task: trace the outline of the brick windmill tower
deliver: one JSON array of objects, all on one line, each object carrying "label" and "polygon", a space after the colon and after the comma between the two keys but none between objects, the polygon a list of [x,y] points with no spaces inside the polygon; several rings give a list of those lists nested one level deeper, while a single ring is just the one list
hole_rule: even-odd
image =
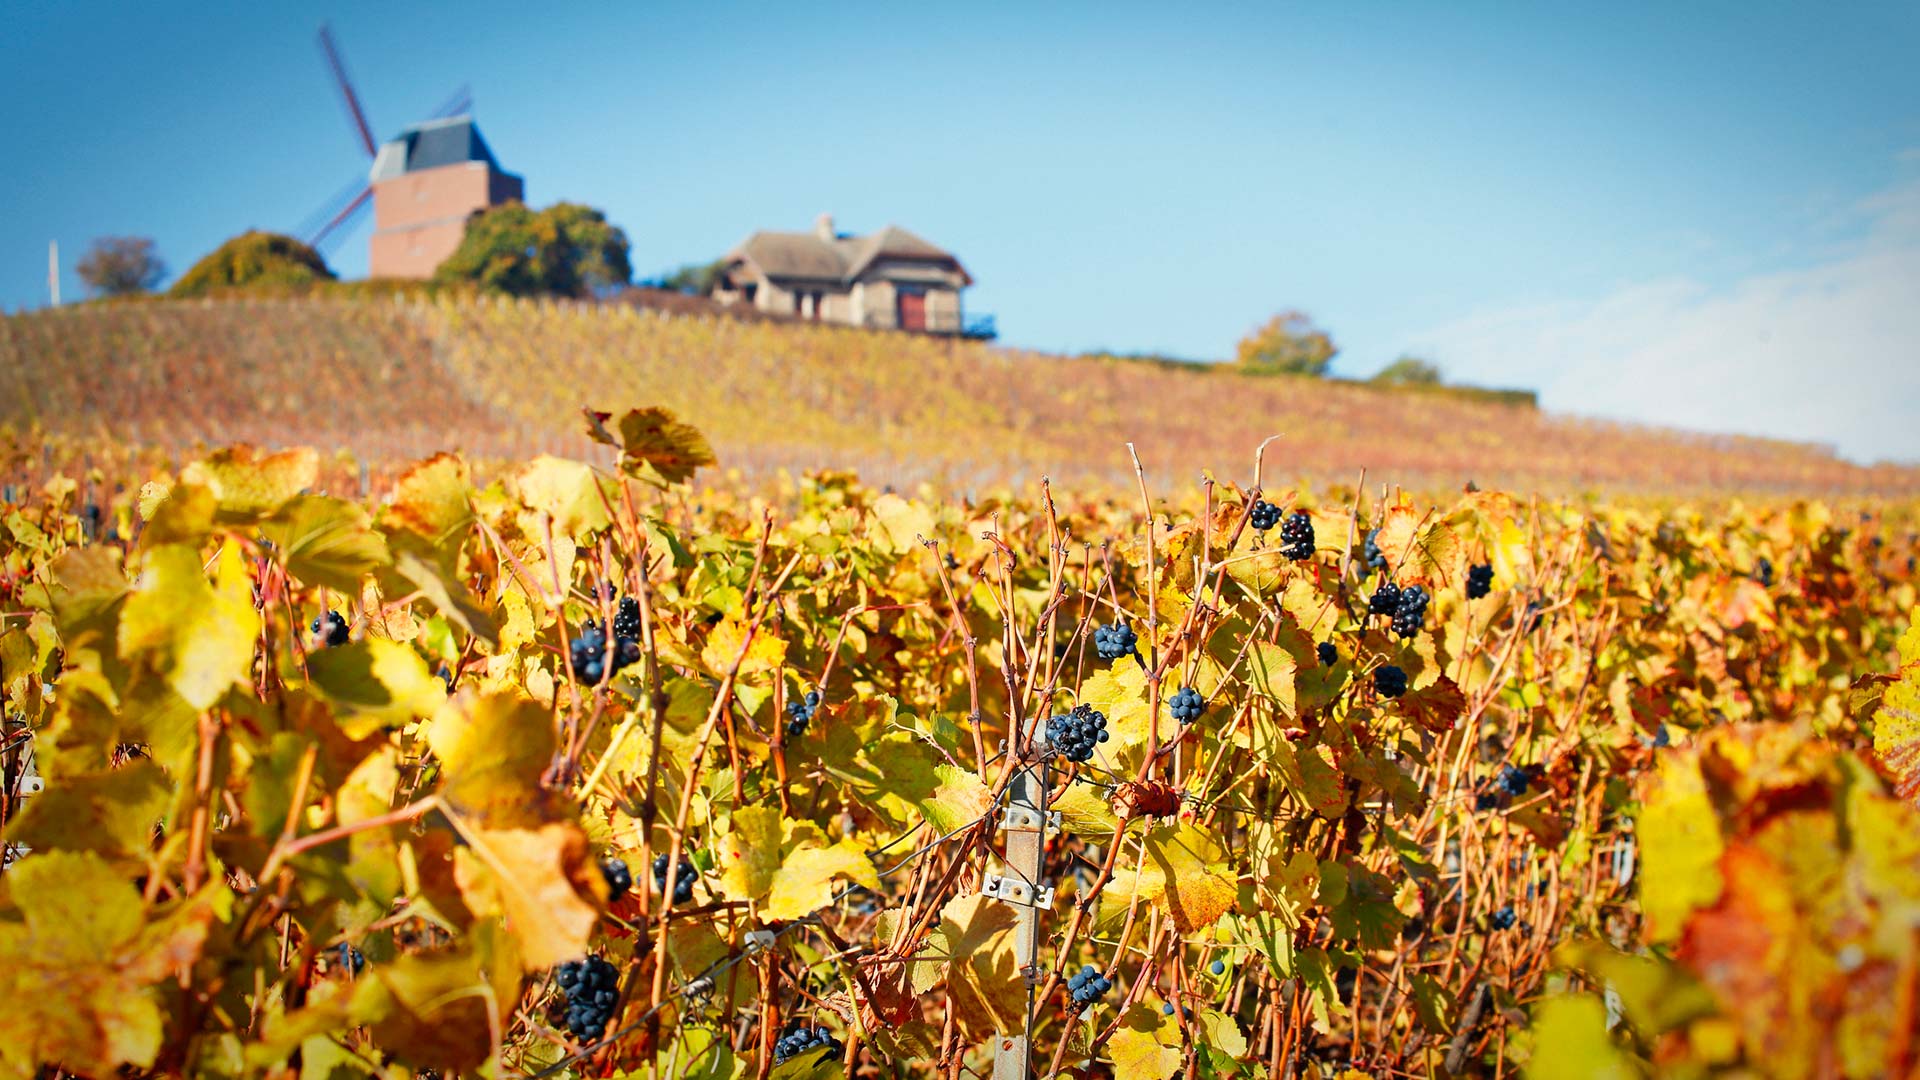
[{"label": "brick windmill tower", "polygon": [[472,96],[462,87],[425,122],[411,126],[378,146],[327,26],[321,27],[318,41],[361,145],[373,162],[369,173],[346,186],[300,230],[312,246],[322,249],[351,230],[371,204],[375,227],[370,250],[369,271],[371,277],[426,278],[460,245],[468,218],[481,210],[525,197],[522,177],[502,171],[469,113]]}]

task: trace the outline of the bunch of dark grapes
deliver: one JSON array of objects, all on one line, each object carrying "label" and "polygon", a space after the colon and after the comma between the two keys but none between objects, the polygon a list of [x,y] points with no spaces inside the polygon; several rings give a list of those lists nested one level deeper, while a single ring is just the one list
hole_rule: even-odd
[{"label": "bunch of dark grapes", "polygon": [[622,858],[610,858],[602,861],[601,870],[609,890],[611,901],[618,901],[632,889],[632,877],[628,866]]},{"label": "bunch of dark grapes", "polygon": [[1104,660],[1116,660],[1134,652],[1137,646],[1137,634],[1124,620],[1095,628],[1093,638],[1097,655]]},{"label": "bunch of dark grapes", "polygon": [[591,685],[598,685],[603,679],[640,659],[640,645],[633,637],[616,637],[613,648],[609,651],[607,633],[594,621],[590,619],[583,624],[580,636],[570,642],[570,663],[575,677]]},{"label": "bunch of dark grapes", "polygon": [[1764,587],[1771,587],[1774,579],[1774,568],[1769,558],[1761,557],[1757,561],[1753,577]]},{"label": "bunch of dark grapes", "polygon": [[1070,761],[1085,762],[1090,760],[1097,744],[1109,741],[1105,715],[1083,703],[1074,707],[1069,713],[1049,717],[1046,730],[1048,743]]},{"label": "bunch of dark grapes", "polygon": [[1255,500],[1249,512],[1249,522],[1254,529],[1263,532],[1270,529],[1280,522],[1281,512],[1279,507],[1263,500]]},{"label": "bunch of dark grapes", "polygon": [[804,733],[815,714],[820,703],[819,691],[808,691],[804,697],[790,700],[786,703],[787,720],[785,730],[787,738],[796,738]]},{"label": "bunch of dark grapes", "polygon": [[1401,590],[1399,602],[1394,612],[1390,629],[1403,639],[1412,637],[1421,629],[1429,596],[1418,586],[1409,586]]},{"label": "bunch of dark grapes", "polygon": [[629,596],[621,599],[611,624],[616,639],[624,638],[637,639],[641,636],[641,621],[639,605],[634,597]]},{"label": "bunch of dark grapes", "polygon": [[[698,874],[697,869],[689,859],[682,857],[679,861],[672,900],[676,904],[684,904],[693,900],[693,887]],[[665,892],[669,867],[669,854],[661,853],[655,857],[652,868],[655,892]]]},{"label": "bunch of dark grapes", "polygon": [[1497,809],[1502,805],[1502,797],[1495,791],[1484,791],[1476,794],[1474,809],[1481,812]]},{"label": "bunch of dark grapes", "polygon": [[1331,666],[1338,662],[1339,656],[1337,648],[1330,642],[1319,642],[1316,647],[1317,658],[1321,666]]},{"label": "bunch of dark grapes", "polygon": [[1478,564],[1469,568],[1466,581],[1466,595],[1469,600],[1482,598],[1490,594],[1493,580],[1493,570],[1490,564]]},{"label": "bunch of dark grapes", "polygon": [[1069,978],[1068,983],[1072,1000],[1077,1006],[1088,1006],[1100,1000],[1112,987],[1112,980],[1093,965],[1083,965],[1081,970]]},{"label": "bunch of dark grapes", "polygon": [[1397,698],[1406,692],[1408,685],[1406,673],[1399,666],[1385,665],[1374,671],[1374,688],[1381,695],[1389,699]]},{"label": "bunch of dark grapes", "polygon": [[364,969],[366,961],[364,955],[356,948],[345,942],[341,942],[335,948],[338,966],[352,975],[357,975]]},{"label": "bunch of dark grapes", "polygon": [[1368,616],[1391,616],[1397,613],[1401,600],[1401,590],[1391,582],[1382,582],[1368,599]]},{"label": "bunch of dark grapes", "polygon": [[1524,632],[1532,633],[1538,626],[1546,606],[1545,602],[1541,599],[1529,600],[1522,617]]},{"label": "bunch of dark grapes", "polygon": [[1279,549],[1282,555],[1295,561],[1305,561],[1313,557],[1316,544],[1312,518],[1304,511],[1295,510],[1281,527],[1281,543]]},{"label": "bunch of dark grapes", "polygon": [[777,1041],[774,1048],[774,1063],[778,1064],[794,1057],[824,1048],[836,1055],[843,1051],[843,1044],[824,1027],[809,1028],[802,1026],[784,1033]]},{"label": "bunch of dark grapes", "polygon": [[1510,903],[1496,911],[1490,918],[1490,924],[1494,930],[1503,931],[1511,928],[1517,923],[1517,916]]},{"label": "bunch of dark grapes", "polygon": [[608,1024],[615,1014],[619,1000],[619,971],[601,957],[589,957],[584,960],[562,963],[556,970],[556,980],[566,995],[566,1027],[575,1038],[585,1042],[597,1041],[604,1036]]},{"label": "bunch of dark grapes", "polygon": [[1516,767],[1508,763],[1503,765],[1496,779],[1496,785],[1506,794],[1513,797],[1518,797],[1525,794],[1532,779],[1531,773],[1528,769]]},{"label": "bunch of dark grapes", "polygon": [[1169,700],[1169,708],[1172,715],[1182,725],[1189,724],[1196,720],[1205,712],[1207,702],[1194,687],[1184,686]]},{"label": "bunch of dark grapes", "polygon": [[1375,571],[1383,572],[1387,571],[1387,564],[1384,554],[1379,547],[1377,541],[1381,529],[1375,526],[1368,534],[1363,545],[1363,559],[1368,573]]},{"label": "bunch of dark grapes", "polygon": [[329,610],[323,616],[315,618],[310,625],[311,632],[320,638],[323,647],[331,647],[347,644],[350,638],[349,627],[345,619],[337,612]]}]

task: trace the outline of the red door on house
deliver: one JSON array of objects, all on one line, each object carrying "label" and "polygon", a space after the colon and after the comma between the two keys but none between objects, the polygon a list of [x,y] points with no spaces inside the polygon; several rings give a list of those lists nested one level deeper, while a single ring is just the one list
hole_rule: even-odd
[{"label": "red door on house", "polygon": [[902,290],[897,295],[898,325],[902,330],[926,330],[926,297],[925,292]]}]

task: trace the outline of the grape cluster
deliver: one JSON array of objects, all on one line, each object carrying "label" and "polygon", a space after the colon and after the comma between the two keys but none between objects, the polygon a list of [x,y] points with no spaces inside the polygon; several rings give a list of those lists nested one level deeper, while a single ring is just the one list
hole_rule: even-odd
[{"label": "grape cluster", "polygon": [[1368,573],[1375,571],[1385,572],[1387,568],[1386,559],[1377,542],[1381,528],[1375,527],[1368,532],[1363,547],[1363,559]]},{"label": "grape cluster", "polygon": [[624,638],[637,639],[641,636],[641,621],[639,605],[634,597],[629,596],[621,599],[611,624],[616,639]]},{"label": "grape cluster", "polygon": [[1491,564],[1477,564],[1469,568],[1466,580],[1466,595],[1469,600],[1482,598],[1490,594],[1492,586],[1493,572]]},{"label": "grape cluster", "polygon": [[556,980],[565,994],[565,1021],[568,1031],[579,1040],[593,1042],[602,1038],[617,1009],[619,998],[619,971],[601,957],[589,957],[583,960],[562,963],[556,970]]},{"label": "grape cluster", "polygon": [[1280,507],[1263,500],[1256,500],[1249,511],[1249,522],[1255,530],[1264,532],[1279,523],[1281,516]]},{"label": "grape cluster", "polygon": [[1368,615],[1373,616],[1391,616],[1397,613],[1401,600],[1401,590],[1391,582],[1384,582],[1378,585],[1368,601]]},{"label": "grape cluster", "polygon": [[337,612],[329,610],[322,616],[315,618],[310,625],[311,632],[320,638],[323,647],[332,647],[346,644],[349,640],[349,627],[345,619]]},{"label": "grape cluster", "polygon": [[338,966],[352,975],[357,975],[364,969],[366,961],[364,955],[356,948],[345,942],[341,942],[335,948]]},{"label": "grape cluster", "polygon": [[776,1041],[774,1049],[774,1062],[778,1064],[794,1057],[825,1048],[837,1055],[843,1050],[843,1044],[824,1027],[809,1028],[802,1026],[786,1032]]},{"label": "grape cluster", "polygon": [[1374,689],[1381,695],[1390,699],[1397,698],[1406,692],[1408,685],[1406,673],[1399,666],[1386,665],[1374,670]]},{"label": "grape cluster", "polygon": [[[689,859],[682,857],[679,861],[672,902],[678,904],[684,904],[693,900],[693,887],[698,874],[697,869]],[[669,856],[664,852],[655,857],[652,867],[652,874],[656,893],[665,891],[669,867]]]},{"label": "grape cluster", "polygon": [[819,691],[808,691],[803,697],[789,700],[785,707],[788,718],[785,729],[787,738],[796,738],[804,733],[815,714],[820,703]]},{"label": "grape cluster", "polygon": [[1083,966],[1081,970],[1069,978],[1068,984],[1072,1000],[1076,1005],[1087,1006],[1099,1001],[1112,987],[1112,980],[1093,965],[1089,964]]},{"label": "grape cluster", "polygon": [[1533,599],[1528,602],[1523,617],[1524,632],[1530,633],[1537,628],[1546,605],[1542,599]]},{"label": "grape cluster", "polygon": [[1490,918],[1490,925],[1496,930],[1504,931],[1513,927],[1517,921],[1517,915],[1509,903],[1496,911]]},{"label": "grape cluster", "polygon": [[632,877],[628,866],[622,858],[610,858],[602,861],[600,868],[609,890],[611,901],[618,901],[632,889]]},{"label": "grape cluster", "polygon": [[1184,725],[1194,722],[1204,713],[1207,703],[1194,687],[1184,686],[1169,700],[1169,708],[1172,715],[1178,722]]},{"label": "grape cluster", "polygon": [[1757,560],[1753,576],[1763,587],[1771,587],[1774,579],[1774,568],[1769,558],[1762,557]]},{"label": "grape cluster", "polygon": [[1281,543],[1279,549],[1282,555],[1295,561],[1304,561],[1312,558],[1316,544],[1314,529],[1311,517],[1306,512],[1297,510],[1289,516],[1281,527]]},{"label": "grape cluster", "polygon": [[1509,763],[1503,765],[1496,779],[1496,785],[1506,794],[1513,797],[1518,797],[1525,794],[1532,780],[1532,775],[1529,769],[1515,767]]},{"label": "grape cluster", "polygon": [[609,653],[607,633],[594,621],[590,619],[583,624],[580,636],[571,641],[569,646],[571,667],[575,677],[591,685],[598,685],[604,678],[641,659],[639,642],[631,637],[616,637],[613,649]]},{"label": "grape cluster", "polygon": [[1321,666],[1331,666],[1338,662],[1339,656],[1337,648],[1330,642],[1319,642],[1316,647],[1317,658]]},{"label": "grape cluster", "polygon": [[1091,759],[1096,745],[1107,741],[1109,736],[1104,715],[1084,703],[1075,706],[1068,714],[1054,715],[1048,719],[1046,732],[1049,745],[1071,761],[1085,762]]},{"label": "grape cluster", "polygon": [[1137,645],[1137,634],[1124,620],[1095,628],[1093,638],[1097,655],[1103,660],[1116,660],[1134,652]]},{"label": "grape cluster", "polygon": [[1419,586],[1408,586],[1400,591],[1399,603],[1393,614],[1391,630],[1403,639],[1413,637],[1421,628],[1429,597]]}]

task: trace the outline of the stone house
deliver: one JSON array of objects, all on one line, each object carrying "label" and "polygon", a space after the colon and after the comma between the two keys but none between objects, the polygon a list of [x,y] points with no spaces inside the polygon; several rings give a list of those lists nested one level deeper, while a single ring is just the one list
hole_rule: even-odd
[{"label": "stone house", "polygon": [[964,316],[960,291],[973,281],[954,255],[903,229],[891,225],[864,237],[837,233],[831,215],[821,215],[813,232],[755,232],[726,256],[712,295],[721,304],[744,303],[769,313],[853,326],[991,337],[991,332],[977,319],[971,323]]}]

